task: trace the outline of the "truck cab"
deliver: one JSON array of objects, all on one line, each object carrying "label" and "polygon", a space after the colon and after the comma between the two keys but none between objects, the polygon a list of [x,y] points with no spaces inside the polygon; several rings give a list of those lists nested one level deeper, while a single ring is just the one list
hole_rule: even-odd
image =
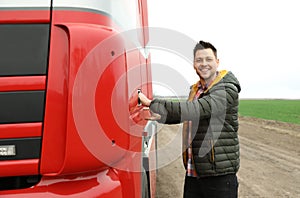
[{"label": "truck cab", "polygon": [[150,54],[147,45],[148,41],[147,0],[105,0],[101,1],[85,0],[50,0],[38,1],[5,0],[0,2],[0,155],[0,196],[9,197],[149,197],[155,197],[156,131],[156,122],[148,119],[149,111],[138,104],[138,90],[152,97],[151,68]]}]

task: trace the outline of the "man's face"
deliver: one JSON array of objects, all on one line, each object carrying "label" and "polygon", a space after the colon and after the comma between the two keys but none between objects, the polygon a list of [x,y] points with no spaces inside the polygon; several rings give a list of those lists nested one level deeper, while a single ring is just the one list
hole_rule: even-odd
[{"label": "man's face", "polygon": [[219,60],[217,59],[216,58],[212,50],[213,49],[208,48],[210,49],[205,49],[197,50],[195,55],[194,62],[194,68],[199,76],[201,78],[202,78],[208,83],[215,77],[217,69],[219,65]]}]

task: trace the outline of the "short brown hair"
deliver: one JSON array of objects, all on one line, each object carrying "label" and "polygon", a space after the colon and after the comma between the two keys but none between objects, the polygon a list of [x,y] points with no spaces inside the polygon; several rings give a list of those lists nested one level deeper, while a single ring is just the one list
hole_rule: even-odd
[{"label": "short brown hair", "polygon": [[195,47],[193,51],[194,55],[194,59],[195,58],[196,52],[199,50],[206,49],[210,49],[208,48],[212,49],[213,52],[216,58],[217,58],[217,50],[211,43],[207,42],[201,40],[201,41],[198,42]]}]

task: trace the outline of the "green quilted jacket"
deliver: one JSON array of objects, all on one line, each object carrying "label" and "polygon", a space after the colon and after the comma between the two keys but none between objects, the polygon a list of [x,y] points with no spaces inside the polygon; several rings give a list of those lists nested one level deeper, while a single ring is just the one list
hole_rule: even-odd
[{"label": "green quilted jacket", "polygon": [[190,96],[188,101],[180,102],[175,102],[159,99],[154,99],[149,106],[152,112],[160,114],[161,118],[157,122],[168,124],[173,124],[184,123],[183,129],[183,157],[185,166],[186,162],[187,135],[188,128],[187,121],[192,121],[191,130],[193,139],[192,144],[193,160],[197,174],[200,177],[224,175],[229,174],[233,174],[238,171],[240,164],[240,159],[238,133],[238,117],[239,93],[241,89],[239,82],[232,72],[223,70],[219,72],[218,76],[206,91],[196,100],[192,100],[197,90],[198,83],[194,84],[191,88]]}]

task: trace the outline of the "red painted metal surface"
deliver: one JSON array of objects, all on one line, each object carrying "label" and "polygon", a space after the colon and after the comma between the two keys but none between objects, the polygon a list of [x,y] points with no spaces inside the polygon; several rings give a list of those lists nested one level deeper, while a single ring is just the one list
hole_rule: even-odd
[{"label": "red painted metal surface", "polygon": [[0,91],[12,91],[31,90],[44,90],[46,86],[46,76],[20,76],[16,77],[14,76],[12,77],[1,77],[0,80]]},{"label": "red painted metal surface", "polygon": [[41,136],[42,130],[42,123],[18,123],[16,124],[1,124],[0,127],[0,137],[1,139],[16,138],[36,137],[37,137]]},{"label": "red painted metal surface", "polygon": [[108,169],[98,173],[89,173],[57,177],[43,177],[39,184],[33,187],[24,189],[12,190],[4,191],[0,191],[0,197],[11,198],[39,198],[43,197],[47,198],[64,197],[85,197],[114,198],[118,198],[122,197],[122,185],[115,171]]},{"label": "red painted metal surface", "polygon": [[[13,175],[14,176],[15,176],[34,175],[38,173],[38,168],[39,160],[37,159],[29,159],[25,160],[2,161],[0,164],[0,173],[1,177],[5,177]],[[1,192],[0,190],[0,194],[1,196]]]},{"label": "red painted metal surface", "polygon": [[1,12],[0,19],[0,23],[44,23],[49,23],[50,21],[50,9],[48,10],[31,10],[17,9],[15,10],[2,10]]}]

